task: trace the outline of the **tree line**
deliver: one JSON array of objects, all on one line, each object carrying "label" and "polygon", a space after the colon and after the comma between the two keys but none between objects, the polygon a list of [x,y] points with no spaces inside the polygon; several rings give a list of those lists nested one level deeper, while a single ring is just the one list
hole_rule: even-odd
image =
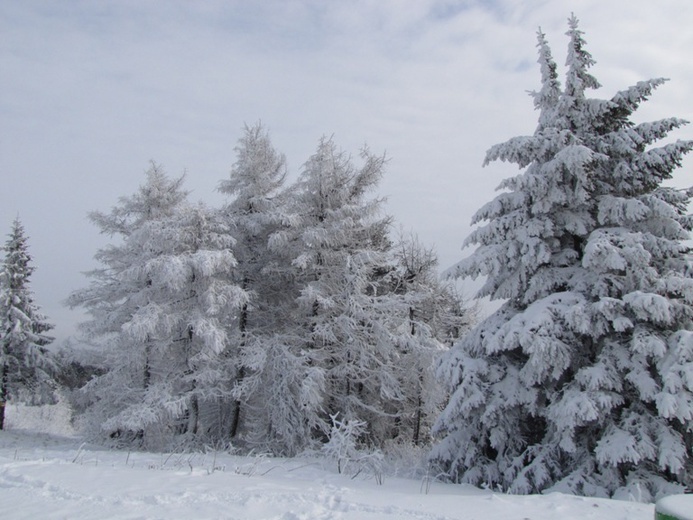
[{"label": "tree line", "polygon": [[228,444],[290,456],[326,440],[335,420],[368,424],[363,442],[378,447],[391,440],[424,443],[443,398],[433,383],[433,359],[453,342],[468,325],[471,315],[449,285],[438,280],[436,256],[411,236],[392,237],[391,218],[382,214],[382,200],[371,196],[381,178],[386,160],[363,149],[359,166],[330,139],[322,139],[295,183],[288,185],[285,158],[273,148],[267,132],[259,124],[246,128],[236,148],[237,160],[228,178],[219,183],[219,190],[229,198],[221,208],[190,202],[181,177],[171,179],[158,164],[151,165],[140,188],[107,212],[94,211],[88,217],[112,241],[95,254],[100,267],[87,274],[91,284],[69,295],[68,305],[86,309],[90,319],[80,326],[85,340],[100,347],[99,371],[81,388],[77,409],[90,436],[148,448]]}]

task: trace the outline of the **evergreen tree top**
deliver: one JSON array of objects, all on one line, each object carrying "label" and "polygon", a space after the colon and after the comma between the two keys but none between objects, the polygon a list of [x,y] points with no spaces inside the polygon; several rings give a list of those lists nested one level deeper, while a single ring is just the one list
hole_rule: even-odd
[{"label": "evergreen tree top", "polygon": [[34,301],[32,292],[30,288],[30,278],[35,269],[31,264],[32,258],[28,251],[28,238],[18,216],[13,222],[12,227],[4,247],[5,258],[0,271],[0,286],[2,298],[0,300],[1,313],[3,341],[9,345],[27,344],[37,346],[43,346],[52,342],[53,338],[44,334],[54,327],[39,310]]},{"label": "evergreen tree top", "polygon": [[30,263],[32,259],[28,251],[27,238],[22,224],[18,216],[12,223],[12,228],[4,247],[5,257],[3,275],[5,278],[5,282],[10,290],[18,290],[27,286],[29,278],[35,269]]},{"label": "evergreen tree top", "polygon": [[571,15],[569,19],[569,31],[566,33],[570,38],[566,63],[568,70],[566,77],[565,95],[569,98],[579,98],[584,97],[586,89],[597,89],[601,86],[594,76],[588,73],[588,69],[592,67],[596,62],[588,51],[585,50],[586,43],[583,37],[583,33],[579,28],[579,22],[575,15]]},{"label": "evergreen tree top", "polygon": [[239,204],[253,204],[273,195],[282,187],[287,175],[287,169],[285,156],[274,149],[268,133],[260,123],[252,126],[245,126],[243,135],[235,148],[237,159],[231,171],[230,178],[220,182],[218,189],[221,193],[234,194]]},{"label": "evergreen tree top", "polygon": [[133,195],[120,197],[119,204],[113,207],[110,213],[104,213],[96,211],[90,213],[89,218],[101,229],[101,233],[111,236],[118,235],[126,237],[143,223],[148,221],[170,217],[174,214],[175,209],[185,202],[190,192],[181,188],[185,179],[184,175],[172,179],[167,175],[162,166],[152,161],[149,168],[145,173],[146,180]]}]

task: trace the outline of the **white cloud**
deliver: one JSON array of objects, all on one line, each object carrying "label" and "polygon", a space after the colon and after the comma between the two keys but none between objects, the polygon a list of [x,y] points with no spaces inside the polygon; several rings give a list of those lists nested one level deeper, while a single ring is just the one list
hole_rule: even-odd
[{"label": "white cloud", "polygon": [[[276,146],[287,154],[294,175],[312,152],[321,134],[333,134],[342,147],[355,154],[365,141],[376,151],[386,150],[392,160],[381,190],[397,220],[437,247],[443,266],[457,261],[473,212],[493,195],[498,181],[516,171],[503,163],[480,168],[486,149],[496,143],[533,130],[537,119],[526,91],[539,87],[535,48],[537,27],[546,32],[558,64],[565,60],[567,18],[574,9],[597,64],[593,72],[604,85],[604,97],[639,80],[662,75],[673,79],[644,106],[640,118],[653,119],[674,115],[693,120],[693,67],[688,56],[693,43],[687,21],[693,19],[693,4],[684,0],[636,1],[529,1],[367,0],[325,2],[320,0],[206,1],[86,1],[44,2],[0,2],[0,230],[19,213],[25,223],[38,269],[33,280],[38,302],[49,316],[66,316],[59,303],[70,291],[88,282],[79,272],[92,266],[92,254],[105,241],[85,219],[88,210],[110,208],[120,195],[131,193],[141,181],[149,159],[160,160],[172,175],[188,169],[188,186],[197,198],[220,200],[213,190],[234,162],[233,148],[244,123],[261,119],[269,128]],[[676,137],[693,138],[690,129]]]}]

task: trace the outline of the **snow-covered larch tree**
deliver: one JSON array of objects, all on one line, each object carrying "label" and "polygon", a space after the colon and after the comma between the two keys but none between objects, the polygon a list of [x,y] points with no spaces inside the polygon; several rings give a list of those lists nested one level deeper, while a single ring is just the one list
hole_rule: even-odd
[{"label": "snow-covered larch tree", "polygon": [[349,156],[338,150],[332,139],[321,139],[315,154],[307,161],[296,187],[296,211],[301,219],[296,237],[294,265],[301,285],[296,322],[304,326],[302,352],[311,359],[311,365],[322,369],[325,387],[322,409],[323,431],[329,424],[329,417],[339,413],[340,420],[359,420],[367,423],[372,440],[378,443],[393,435],[392,428],[397,415],[397,405],[403,398],[400,383],[396,376],[398,353],[393,323],[398,317],[395,301],[383,277],[393,270],[389,255],[391,244],[388,235],[390,218],[382,215],[382,199],[368,197],[380,181],[385,163],[385,157],[374,155],[365,148],[362,153],[363,165],[357,168]]},{"label": "snow-covered larch tree", "polygon": [[157,310],[157,318],[144,327],[143,332],[149,335],[168,336],[171,343],[167,350],[168,373],[165,378],[171,385],[170,398],[163,404],[181,421],[179,430],[198,442],[228,443],[229,422],[226,412],[233,397],[232,389],[238,378],[233,368],[237,363],[238,351],[235,347],[241,334],[237,326],[238,317],[248,300],[247,292],[232,281],[236,260],[232,251],[234,244],[227,225],[216,211],[199,204],[182,207],[167,226],[163,226],[160,230],[170,249],[146,267],[161,286],[161,294],[153,303]]},{"label": "snow-covered larch tree", "polygon": [[433,250],[425,247],[414,234],[407,236],[403,235],[393,248],[394,268],[387,278],[393,283],[391,288],[394,304],[391,310],[393,314],[401,313],[398,324],[395,330],[399,354],[397,375],[403,390],[403,401],[397,405],[399,438],[417,445],[430,443],[430,427],[439,414],[444,400],[444,390],[437,380],[434,368],[442,354],[469,329],[475,319],[476,311],[474,307],[466,307],[452,284],[441,280],[438,270],[438,259]]},{"label": "snow-covered larch tree", "polygon": [[27,237],[18,217],[13,223],[11,232],[4,248],[5,256],[0,273],[0,430],[4,429],[5,409],[7,401],[41,404],[52,401],[55,386],[52,375],[56,368],[53,358],[45,347],[54,340],[46,334],[53,328],[34,301],[30,286],[30,278],[35,269],[31,264],[32,259],[28,251]]},{"label": "snow-covered larch tree", "polygon": [[[274,355],[280,347],[282,332],[286,326],[286,313],[292,298],[291,281],[285,276],[289,262],[282,238],[291,222],[291,217],[287,212],[287,202],[285,184],[287,170],[285,157],[273,147],[268,132],[258,123],[252,126],[246,126],[236,148],[237,158],[228,178],[220,183],[219,191],[233,198],[222,210],[222,216],[236,240],[235,255],[239,264],[233,272],[235,282],[248,292],[249,299],[238,314],[238,342],[235,359],[236,380],[234,388],[235,398],[230,420],[230,436],[233,440],[245,428],[245,437],[266,437],[270,422],[276,424],[282,421],[269,419],[273,403],[294,397],[288,388],[267,393],[279,376],[270,369],[277,360]],[[278,436],[274,436],[272,450],[285,442]],[[291,370],[286,367],[279,369],[279,375],[285,375]]]},{"label": "snow-covered larch tree", "polygon": [[454,480],[526,494],[551,489],[587,495],[629,497],[646,501],[693,484],[691,433],[693,429],[693,286],[689,240],[693,221],[686,213],[692,192],[664,186],[693,143],[679,141],[658,145],[659,141],[686,122],[673,118],[635,125],[630,116],[664,79],[643,81],[607,99],[588,98],[587,92],[600,86],[589,70],[593,64],[575,18],[570,17],[566,83],[562,89],[545,35],[539,34],[539,57],[543,87],[533,95],[540,121],[534,134],[491,147],[485,161],[501,160],[516,163],[524,172],[501,183],[502,193],[476,213],[473,222],[479,225],[466,242],[478,248],[451,271],[454,276],[487,276],[479,295],[506,302],[452,349],[439,372],[452,394],[436,428],[440,439],[432,454]]},{"label": "snow-covered larch tree", "polygon": [[146,174],[146,181],[133,196],[123,197],[110,213],[93,212],[89,217],[103,232],[119,241],[98,251],[95,258],[104,266],[87,274],[93,279],[91,285],[72,294],[67,302],[72,306],[84,306],[91,315],[91,320],[83,324],[83,331],[107,351],[106,373],[91,380],[85,388],[93,401],[87,413],[98,431],[124,439],[142,439],[150,446],[169,440],[175,435],[185,433],[195,437],[211,428],[200,424],[200,404],[212,406],[232,384],[218,363],[228,346],[227,327],[247,299],[244,291],[229,281],[229,272],[235,264],[228,228],[221,223],[213,211],[187,203],[187,194],[182,188],[183,178],[170,179],[159,166],[153,164]]}]

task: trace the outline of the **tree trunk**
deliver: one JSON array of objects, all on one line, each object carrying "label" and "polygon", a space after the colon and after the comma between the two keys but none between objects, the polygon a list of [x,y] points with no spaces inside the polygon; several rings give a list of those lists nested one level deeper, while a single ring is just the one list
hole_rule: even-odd
[{"label": "tree trunk", "polygon": [[191,399],[190,410],[190,421],[191,425],[189,429],[193,435],[197,435],[198,431],[199,423],[199,402],[197,396],[193,395]]},{"label": "tree trunk", "polygon": [[145,391],[149,388],[151,381],[150,353],[149,337],[147,338],[147,342],[145,346],[145,357],[143,369],[143,388]]},{"label": "tree trunk", "polygon": [[[150,385],[151,379],[150,354],[149,338],[147,336],[147,343],[145,347],[145,357],[143,371],[143,382],[143,390],[146,392]],[[136,432],[135,437],[141,441],[144,441],[145,432],[144,428]]]},{"label": "tree trunk", "polygon": [[420,442],[420,434],[422,418],[422,402],[420,394],[417,398],[417,407],[415,417],[415,422],[413,436],[412,440],[414,445],[418,446]]},{"label": "tree trunk", "polygon": [[[421,371],[417,360],[417,369],[419,373],[418,377],[417,400],[414,429],[412,440],[415,446],[419,446],[422,418],[422,393],[423,389],[422,388],[423,384]],[[410,327],[410,334],[415,337],[416,334],[415,311],[414,307],[410,307],[409,311]]]},{"label": "tree trunk", "polygon": [[5,422],[5,417],[6,403],[8,399],[8,368],[6,363],[3,363],[2,368],[2,372],[0,378],[0,431],[4,430]]},{"label": "tree trunk", "polygon": [[[237,435],[240,423],[241,410],[242,404],[239,398],[234,401],[230,432],[230,438],[234,439]],[[244,304],[241,309],[239,320],[239,330],[241,334],[241,340],[240,349],[242,349],[245,345],[248,317],[248,305]],[[238,372],[237,381],[242,381],[245,376],[245,368],[241,365]],[[245,279],[243,283],[243,289],[247,288],[249,280]]]},{"label": "tree trunk", "polygon": [[[242,404],[239,398],[234,403],[234,409],[232,414],[232,418],[230,430],[230,438],[234,439],[237,435],[240,423],[241,408]],[[244,367],[240,367],[239,372],[238,379],[241,380],[245,377],[245,372]]]}]

